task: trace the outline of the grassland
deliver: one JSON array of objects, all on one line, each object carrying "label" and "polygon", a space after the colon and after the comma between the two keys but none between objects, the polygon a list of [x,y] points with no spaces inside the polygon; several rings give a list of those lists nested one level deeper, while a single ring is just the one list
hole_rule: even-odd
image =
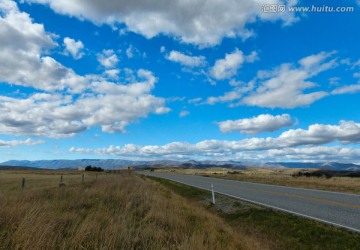
[{"label": "grassland", "polygon": [[[142,177],[125,172],[118,174],[104,174],[86,173],[83,183],[82,178],[83,172],[73,171],[0,171],[0,249],[144,249],[347,249],[360,249],[360,235],[338,228],[256,206],[223,196],[218,196],[216,206],[210,203],[211,197],[208,192],[165,180]],[[26,177],[26,187],[22,191],[21,180]],[[59,187],[60,175],[62,175],[65,186]]]},{"label": "grassland", "polygon": [[[0,249],[7,249],[247,249],[246,240],[234,233],[231,227],[220,218],[205,209],[201,205],[191,202],[158,184],[127,173],[114,175],[89,176],[85,176],[85,183],[82,183],[79,173],[63,173],[66,187],[58,187],[59,181],[59,173],[7,173],[1,172],[0,237]],[[25,174],[28,180],[29,185],[23,192],[20,187],[21,179]],[[30,180],[37,184],[30,184]]]},{"label": "grassland", "polygon": [[164,172],[168,172],[186,174],[192,174],[205,176],[219,178],[251,182],[296,187],[342,192],[360,194],[360,178],[340,177],[333,177],[329,179],[321,177],[292,177],[293,174],[302,170],[300,169],[262,169],[232,170],[222,168],[200,169],[175,169],[160,169],[155,171]]}]

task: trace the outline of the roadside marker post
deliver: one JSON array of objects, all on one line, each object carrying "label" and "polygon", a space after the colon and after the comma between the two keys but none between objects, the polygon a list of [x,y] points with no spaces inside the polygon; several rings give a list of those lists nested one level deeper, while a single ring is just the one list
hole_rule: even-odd
[{"label": "roadside marker post", "polygon": [[211,184],[212,194],[212,202],[215,206],[216,201],[215,203],[215,195],[214,190],[214,186],[215,185]]}]

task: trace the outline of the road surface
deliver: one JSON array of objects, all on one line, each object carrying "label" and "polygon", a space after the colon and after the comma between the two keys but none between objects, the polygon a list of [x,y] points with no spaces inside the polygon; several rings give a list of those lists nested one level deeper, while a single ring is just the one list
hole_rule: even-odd
[{"label": "road surface", "polygon": [[153,173],[146,173],[150,176],[159,177],[207,190],[211,190],[211,184],[213,184],[215,192],[257,204],[298,215],[342,227],[355,231],[360,233],[360,195],[342,193],[289,187],[255,183],[244,182],[190,175]]}]

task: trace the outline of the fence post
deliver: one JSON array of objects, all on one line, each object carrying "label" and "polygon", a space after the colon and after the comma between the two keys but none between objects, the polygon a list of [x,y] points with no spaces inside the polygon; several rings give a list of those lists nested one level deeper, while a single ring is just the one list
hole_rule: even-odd
[{"label": "fence post", "polygon": [[82,174],[82,183],[84,183],[84,174]]},{"label": "fence post", "polygon": [[22,190],[26,189],[25,188],[26,182],[24,177],[22,180]]},{"label": "fence post", "polygon": [[60,184],[64,183],[63,182],[63,175],[61,175],[60,180]]},{"label": "fence post", "polygon": [[212,194],[212,202],[215,206],[216,201],[215,203],[215,195],[214,190],[214,186],[215,185],[211,184]]}]

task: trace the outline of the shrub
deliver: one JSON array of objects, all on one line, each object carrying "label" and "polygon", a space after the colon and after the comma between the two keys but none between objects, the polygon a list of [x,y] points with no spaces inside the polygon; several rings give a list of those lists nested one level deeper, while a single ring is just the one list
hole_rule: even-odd
[{"label": "shrub", "polygon": [[86,167],[85,170],[86,171],[88,171],[101,172],[105,170],[100,167],[92,166],[90,165]]}]

